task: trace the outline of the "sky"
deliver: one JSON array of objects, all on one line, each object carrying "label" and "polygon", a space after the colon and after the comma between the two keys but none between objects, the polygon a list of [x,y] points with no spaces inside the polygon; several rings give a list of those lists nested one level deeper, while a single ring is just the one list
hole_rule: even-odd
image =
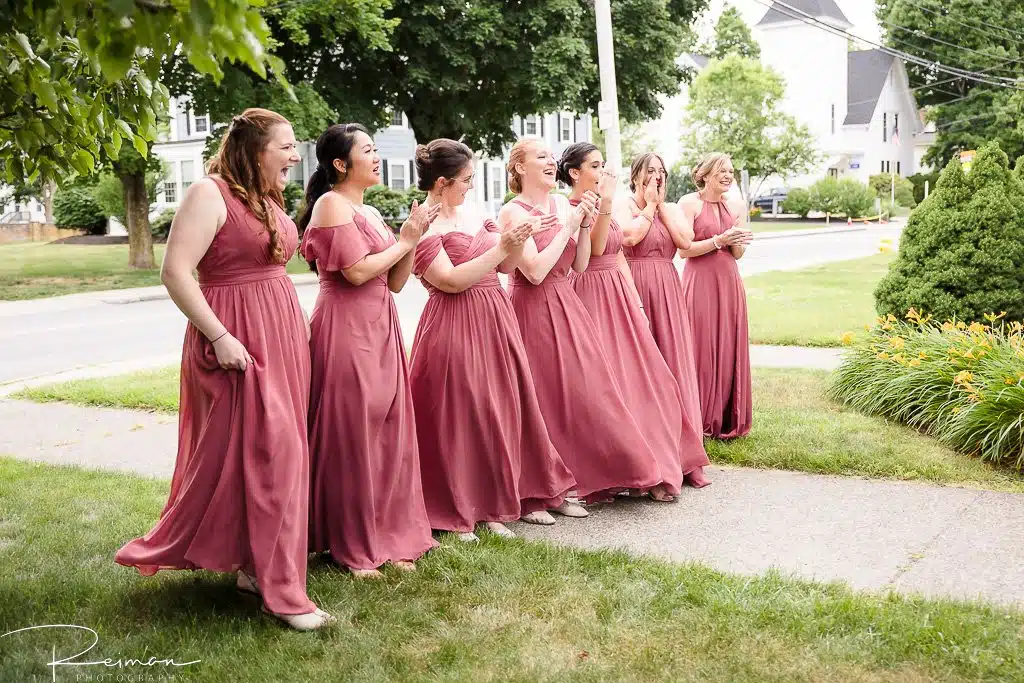
[{"label": "sky", "polygon": [[[879,42],[880,32],[874,15],[875,5],[874,0],[835,0],[854,27],[848,31],[852,34],[870,41]],[[731,5],[737,8],[748,24],[752,26],[758,22],[768,10],[761,4],[753,0],[711,0],[709,10],[698,23],[699,34],[702,39],[710,36],[718,16],[725,6]],[[767,3],[771,0],[762,0]]]}]

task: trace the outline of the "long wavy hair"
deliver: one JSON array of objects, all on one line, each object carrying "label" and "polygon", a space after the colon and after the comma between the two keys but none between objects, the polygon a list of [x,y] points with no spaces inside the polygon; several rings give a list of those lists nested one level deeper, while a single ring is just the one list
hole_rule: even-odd
[{"label": "long wavy hair", "polygon": [[218,174],[226,182],[230,189],[262,223],[269,236],[268,253],[272,262],[281,263],[285,262],[284,251],[280,243],[280,232],[276,216],[267,202],[268,197],[283,209],[285,199],[276,185],[267,186],[259,166],[259,155],[269,142],[271,129],[277,125],[290,123],[287,119],[273,111],[257,108],[249,108],[233,118],[221,141],[219,149],[207,165],[207,174]]}]

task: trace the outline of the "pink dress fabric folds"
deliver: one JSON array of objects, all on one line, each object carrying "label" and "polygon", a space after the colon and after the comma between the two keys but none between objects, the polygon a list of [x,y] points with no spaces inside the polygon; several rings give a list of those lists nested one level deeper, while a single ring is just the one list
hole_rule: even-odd
[{"label": "pink dress fabric folds", "polygon": [[368,255],[381,252],[396,241],[390,232],[386,239],[358,212],[351,224],[329,227],[309,227],[304,234],[301,254],[308,260],[314,260],[320,276],[320,291],[311,319],[312,380],[309,419],[309,439],[312,467],[310,494],[310,550],[328,550],[337,562],[352,569],[373,569],[387,562],[415,560],[435,545],[423,501],[414,412],[406,354],[394,300],[384,273],[356,287],[342,273]]},{"label": "pink dress fabric folds", "polygon": [[684,475],[710,463],[702,439],[702,417],[694,357],[694,350],[689,319],[684,308],[682,285],[673,261],[677,249],[667,228],[658,215],[644,238],[636,245],[623,248],[637,289],[643,303],[653,337],[678,386],[682,402],[682,416],[680,461]]},{"label": "pink dress fabric folds", "polygon": [[[577,480],[577,492],[584,498],[595,500],[626,489],[649,489],[662,482],[671,494],[678,493],[680,476],[673,473],[666,482],[657,464],[660,460],[637,423],[618,386],[596,332],[596,324],[587,311],[568,276],[576,251],[576,240],[571,238],[554,267],[540,284],[534,285],[518,270],[510,276],[511,298],[527,350],[540,402],[552,441]],[[558,225],[533,236],[538,250],[544,250],[564,227]],[[539,211],[519,202],[534,215],[543,215]],[[554,214],[555,206],[552,198],[549,211]]]},{"label": "pink dress fabric folds", "polygon": [[[131,541],[118,551],[114,561],[150,575],[161,569],[205,569],[220,572],[244,570],[256,576],[267,609],[282,614],[306,614],[316,609],[306,594],[307,514],[309,466],[306,433],[310,370],[306,328],[295,290],[282,264],[272,263],[268,254],[269,237],[263,225],[219,178],[214,178],[227,208],[227,218],[198,265],[199,281],[205,299],[226,329],[244,345],[255,362],[244,371],[220,369],[211,343],[191,323],[186,327],[181,366],[178,452],[168,501],[156,526],[142,538]],[[296,226],[277,205],[269,202],[286,258],[293,256],[297,242]]]},{"label": "pink dress fabric folds", "polygon": [[657,474],[668,490],[674,493],[679,490],[682,480],[679,458],[682,418],[682,406],[678,388],[667,365],[660,352],[625,277],[618,267],[622,243],[622,233],[616,222],[612,220],[604,252],[601,256],[591,256],[587,269],[582,273],[574,273],[570,276],[577,294],[585,306],[594,324],[595,333],[626,406],[654,454]]},{"label": "pink dress fabric folds", "polygon": [[[445,293],[423,280],[430,296],[419,322],[413,347],[411,377],[421,455],[421,472],[428,515],[432,528],[460,532],[471,532],[477,522],[503,522],[517,519],[523,514],[559,505],[574,481],[551,444],[540,409],[527,356],[508,296],[494,270],[477,283],[460,293]],[[417,249],[413,271],[421,277],[443,249],[454,266],[465,263],[483,254],[497,242],[496,227],[488,221],[474,236],[458,231],[424,236]]]},{"label": "pink dress fabric folds", "polygon": [[[744,287],[735,258],[727,247],[698,257],[687,259],[682,278],[684,306],[688,314],[695,352],[695,362],[703,420],[704,434],[714,438],[728,439],[748,435],[752,422],[752,395],[746,298]],[[694,222],[695,240],[706,240],[727,230],[734,222],[723,202],[704,202],[701,211]]]}]

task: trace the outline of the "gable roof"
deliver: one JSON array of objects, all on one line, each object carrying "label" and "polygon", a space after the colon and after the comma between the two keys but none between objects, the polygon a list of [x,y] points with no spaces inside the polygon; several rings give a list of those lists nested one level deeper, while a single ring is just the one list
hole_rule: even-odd
[{"label": "gable roof", "polygon": [[843,125],[861,125],[870,123],[878,100],[893,63],[894,57],[878,49],[854,51],[848,53],[847,95],[848,109]]},{"label": "gable roof", "polygon": [[688,57],[693,61],[697,69],[701,70],[707,66],[710,60],[710,58],[706,56],[694,53],[688,53]]},{"label": "gable roof", "polygon": [[800,16],[801,12],[820,20],[828,20],[828,23],[845,27],[853,27],[834,0],[785,0],[786,7],[774,1],[772,6],[756,26],[760,26],[793,21],[804,21],[806,17]]}]

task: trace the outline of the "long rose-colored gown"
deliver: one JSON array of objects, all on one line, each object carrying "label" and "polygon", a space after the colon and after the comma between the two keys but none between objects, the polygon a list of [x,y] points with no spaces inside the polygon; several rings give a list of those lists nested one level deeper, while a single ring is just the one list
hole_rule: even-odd
[{"label": "long rose-colored gown", "polygon": [[681,305],[684,299],[680,277],[673,263],[676,247],[666,226],[658,214],[645,237],[637,245],[623,248],[636,286],[641,297],[654,339],[679,387],[682,400],[682,433],[680,459],[684,475],[710,463],[702,439],[702,417],[689,320]]},{"label": "long rose-colored gown", "polygon": [[[649,489],[661,483],[672,496],[678,494],[681,477],[677,465],[664,473],[659,465],[665,456],[672,458],[677,453],[678,442],[671,442],[671,430],[655,429],[653,444],[637,423],[618,386],[596,332],[596,324],[577,294],[568,276],[576,251],[576,239],[570,238],[557,263],[539,285],[534,285],[517,270],[510,277],[511,297],[525,344],[550,438],[577,480],[579,495],[592,500],[626,489]],[[532,236],[539,251],[545,249],[563,228],[560,224]],[[519,200],[515,200],[534,215],[544,214]],[[548,211],[555,214],[555,201],[552,197]],[[654,448],[667,449],[668,453],[656,453]]]},{"label": "long rose-colored gown", "polygon": [[[284,265],[271,262],[268,253],[269,236],[262,224],[219,178],[214,178],[225,203],[228,216],[198,265],[199,281],[205,299],[228,331],[244,345],[255,362],[244,371],[220,369],[211,343],[191,323],[186,327],[181,366],[178,451],[169,498],[156,526],[142,538],[131,541],[116,553],[115,561],[150,576],[161,569],[204,569],[220,572],[247,571],[257,578],[266,608],[279,614],[305,614],[316,609],[306,594],[308,463],[306,428],[310,367],[304,316]],[[279,238],[286,258],[292,257],[298,240],[295,225],[277,205],[269,202],[279,229]]]},{"label": "long rose-colored gown", "polygon": [[302,257],[315,262],[320,278],[320,291],[311,319],[312,383],[309,418],[309,441],[312,466],[310,508],[310,550],[329,550],[337,562],[353,569],[373,569],[387,562],[415,560],[435,545],[423,501],[413,405],[406,356],[394,299],[387,285],[387,272],[359,286],[352,285],[341,272],[367,256],[387,249],[396,240],[389,231],[386,239],[358,212],[351,223],[336,227],[308,227],[303,236]]},{"label": "long rose-colored gown", "polygon": [[585,272],[569,275],[575,290],[594,323],[594,332],[629,411],[657,458],[658,474],[669,490],[678,490],[683,480],[678,457],[681,436],[682,408],[679,391],[621,270],[618,261],[622,245],[622,231],[613,219],[609,229],[604,254],[591,257]]},{"label": "long rose-colored gown", "polygon": [[[714,438],[727,439],[746,435],[752,427],[752,394],[746,297],[736,260],[726,247],[697,257],[687,259],[682,277],[683,300],[689,319],[695,354],[695,360],[704,433]],[[695,240],[706,240],[722,233],[733,224],[733,218],[723,203],[703,201],[702,209],[694,222]]]},{"label": "long rose-colored gown", "polygon": [[[522,514],[558,506],[575,482],[551,443],[541,413],[526,353],[509,299],[494,270],[473,286],[456,294],[442,292],[423,279],[430,297],[418,324],[412,355],[412,389],[415,402],[424,494],[432,528],[460,532],[472,531],[478,521],[502,522],[518,519]],[[481,256],[497,242],[496,227],[489,220],[473,235],[457,231],[423,237],[415,255],[414,272],[421,277],[443,248],[454,266]]]}]

